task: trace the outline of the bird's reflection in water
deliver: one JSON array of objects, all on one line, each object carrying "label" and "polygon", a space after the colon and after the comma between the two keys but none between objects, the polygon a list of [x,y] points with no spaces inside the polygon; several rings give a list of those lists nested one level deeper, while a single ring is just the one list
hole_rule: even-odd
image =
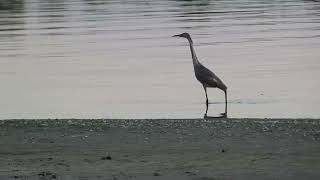
[{"label": "bird's reflection in water", "polygon": [[225,112],[223,113],[221,113],[217,116],[209,116],[207,115],[209,106],[209,104],[206,104],[206,110],[204,115],[204,119],[208,119],[219,118],[228,118],[227,115],[227,102],[225,105]]}]

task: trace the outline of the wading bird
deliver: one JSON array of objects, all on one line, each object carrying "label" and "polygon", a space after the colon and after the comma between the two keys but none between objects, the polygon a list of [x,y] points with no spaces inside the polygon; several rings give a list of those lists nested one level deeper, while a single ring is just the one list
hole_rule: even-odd
[{"label": "wading bird", "polygon": [[205,92],[206,98],[206,104],[207,108],[206,110],[205,117],[207,114],[208,106],[209,102],[208,104],[207,88],[217,88],[222,90],[225,94],[225,111],[224,115],[228,114],[227,113],[227,86],[221,81],[217,75],[216,75],[210,70],[204,66],[199,62],[194,49],[193,46],[193,42],[190,35],[187,33],[183,33],[181,34],[175,35],[172,37],[182,37],[186,38],[189,42],[192,58],[193,62],[194,70],[196,78],[203,86]]}]

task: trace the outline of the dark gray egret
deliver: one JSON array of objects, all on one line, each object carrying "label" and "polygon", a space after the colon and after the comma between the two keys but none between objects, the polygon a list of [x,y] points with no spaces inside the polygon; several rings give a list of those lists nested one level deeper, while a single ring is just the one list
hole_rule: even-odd
[{"label": "dark gray egret", "polygon": [[210,70],[201,64],[198,59],[196,55],[195,51],[193,47],[193,42],[190,35],[187,33],[183,33],[181,34],[175,35],[172,37],[182,37],[186,38],[189,42],[191,53],[192,59],[193,61],[194,71],[196,78],[203,86],[205,92],[206,98],[206,104],[207,108],[205,116],[206,116],[208,108],[208,104],[207,88],[217,88],[225,92],[225,115],[227,112],[227,87],[222,81],[219,77]]}]

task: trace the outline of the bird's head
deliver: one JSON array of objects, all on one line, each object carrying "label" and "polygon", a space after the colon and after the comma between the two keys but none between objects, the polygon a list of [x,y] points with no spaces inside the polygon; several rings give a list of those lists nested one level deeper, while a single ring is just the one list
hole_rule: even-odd
[{"label": "bird's head", "polygon": [[191,38],[190,34],[185,32],[185,33],[180,34],[172,36],[175,37],[183,37],[189,40],[190,43],[194,43],[193,42]]},{"label": "bird's head", "polygon": [[185,32],[185,33],[180,34],[172,36],[175,37],[183,37],[189,39],[190,37],[190,35],[189,34]]}]

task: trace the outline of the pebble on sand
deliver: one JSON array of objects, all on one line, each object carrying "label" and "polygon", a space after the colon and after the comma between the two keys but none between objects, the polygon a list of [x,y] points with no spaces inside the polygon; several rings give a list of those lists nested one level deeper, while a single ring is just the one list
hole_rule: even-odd
[{"label": "pebble on sand", "polygon": [[111,156],[109,155],[107,156],[105,156],[101,157],[101,160],[112,160]]}]

